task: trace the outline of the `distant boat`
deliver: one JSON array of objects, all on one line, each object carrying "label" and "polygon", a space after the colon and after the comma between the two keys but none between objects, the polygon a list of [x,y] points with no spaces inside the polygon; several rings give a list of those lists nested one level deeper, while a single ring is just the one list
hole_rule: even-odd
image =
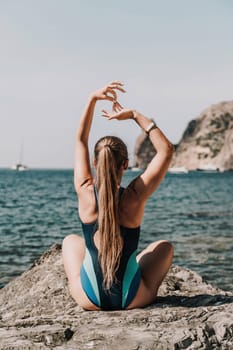
[{"label": "distant boat", "polygon": [[25,165],[18,163],[19,164],[14,164],[11,168],[11,170],[22,171],[28,170],[29,168]]},{"label": "distant boat", "polygon": [[20,171],[24,171],[29,170],[28,166],[24,165],[22,161],[23,157],[24,144],[22,139],[22,141],[20,151],[19,162],[13,165],[12,164],[11,170]]},{"label": "distant boat", "polygon": [[170,167],[168,170],[169,173],[176,174],[181,174],[188,173],[188,169],[183,166],[181,167]]},{"label": "distant boat", "polygon": [[207,164],[202,166],[198,168],[197,167],[197,171],[208,172],[218,172],[221,170],[214,165],[212,164]]}]

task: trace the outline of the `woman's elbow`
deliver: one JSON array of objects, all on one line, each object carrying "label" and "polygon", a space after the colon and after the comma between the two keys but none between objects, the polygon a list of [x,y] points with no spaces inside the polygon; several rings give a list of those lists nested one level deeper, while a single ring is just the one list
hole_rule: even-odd
[{"label": "woman's elbow", "polygon": [[172,143],[168,142],[166,148],[166,152],[167,158],[172,159],[174,151],[174,145]]}]

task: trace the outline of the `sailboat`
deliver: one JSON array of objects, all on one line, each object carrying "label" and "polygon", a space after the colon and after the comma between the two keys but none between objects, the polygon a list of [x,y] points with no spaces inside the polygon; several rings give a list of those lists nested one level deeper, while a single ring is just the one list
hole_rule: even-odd
[{"label": "sailboat", "polygon": [[20,163],[15,163],[17,164],[12,165],[11,169],[13,170],[20,171],[24,171],[29,169],[27,166]]},{"label": "sailboat", "polygon": [[188,173],[188,169],[186,167],[182,166],[180,167],[170,167],[168,170],[169,173],[176,174],[181,174]]},{"label": "sailboat", "polygon": [[213,173],[211,172],[217,172],[221,170],[214,165],[210,163],[207,164],[206,164],[197,168],[197,171],[208,172],[209,174],[209,172]]},{"label": "sailboat", "polygon": [[19,162],[15,164],[12,165],[11,169],[17,171],[25,171],[29,169],[25,164],[24,166],[22,159],[23,161],[23,151],[24,145],[23,140],[21,144],[20,153]]}]

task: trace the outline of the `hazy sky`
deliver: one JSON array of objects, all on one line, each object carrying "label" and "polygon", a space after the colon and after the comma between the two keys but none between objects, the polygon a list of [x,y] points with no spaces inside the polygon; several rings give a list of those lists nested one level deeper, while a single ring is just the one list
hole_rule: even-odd
[{"label": "hazy sky", "polygon": [[[158,124],[174,144],[178,142],[189,120],[196,117],[211,104],[233,99],[233,2],[229,0],[166,0],[156,1],[120,0],[116,1],[104,0],[0,0],[0,167],[9,167],[19,159],[21,141],[24,140],[24,162],[31,167],[72,167],[75,129],[89,93],[111,81],[117,79],[125,83],[127,94],[119,98],[124,106],[135,108],[150,117],[154,117]],[[91,147],[99,137],[108,134],[114,134],[123,138],[126,142],[132,155],[136,138],[140,132],[138,126],[131,121],[123,122],[113,121],[109,122],[102,118],[100,112],[103,107],[109,108],[108,102],[100,102],[97,107],[90,139]]]}]

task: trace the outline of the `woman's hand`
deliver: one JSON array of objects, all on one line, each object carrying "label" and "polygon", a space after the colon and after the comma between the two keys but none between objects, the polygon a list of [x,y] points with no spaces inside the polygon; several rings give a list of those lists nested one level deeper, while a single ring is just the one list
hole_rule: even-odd
[{"label": "woman's hand", "polygon": [[117,94],[115,90],[118,90],[124,93],[126,92],[122,87],[124,84],[118,81],[114,81],[109,84],[108,84],[103,88],[97,90],[91,94],[91,98],[95,100],[108,100],[112,102],[113,102],[113,111],[117,111],[118,110],[122,107],[117,100]]},{"label": "woman's hand", "polygon": [[118,112],[115,108],[114,110],[115,111],[111,113],[105,110],[102,110],[102,115],[108,119],[109,120],[115,119],[120,120],[125,120],[134,118],[134,110],[130,109],[126,109],[120,106],[120,107],[116,108],[118,109]]}]

